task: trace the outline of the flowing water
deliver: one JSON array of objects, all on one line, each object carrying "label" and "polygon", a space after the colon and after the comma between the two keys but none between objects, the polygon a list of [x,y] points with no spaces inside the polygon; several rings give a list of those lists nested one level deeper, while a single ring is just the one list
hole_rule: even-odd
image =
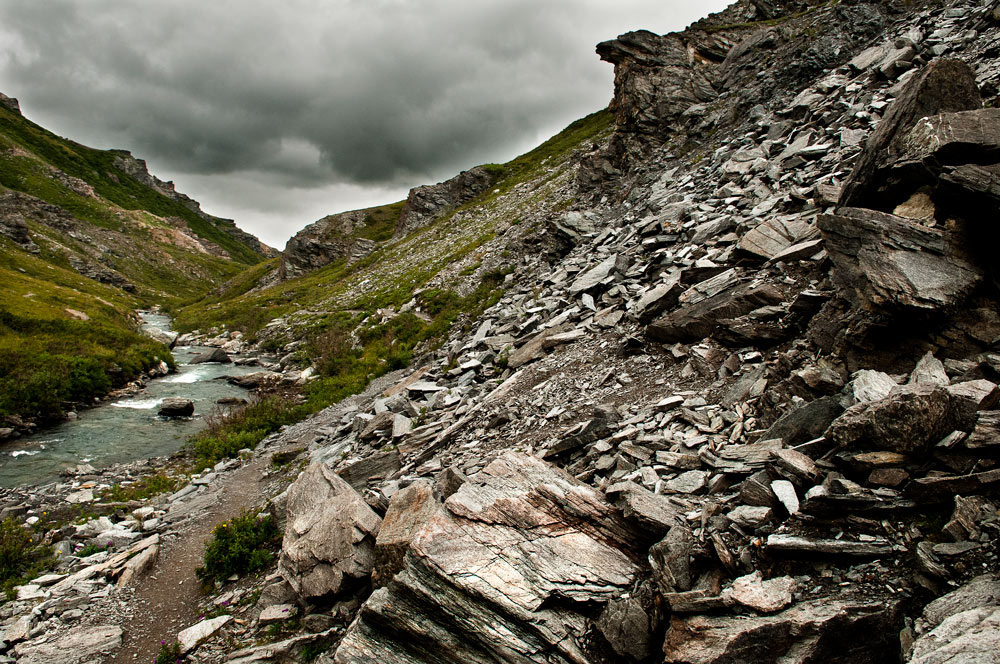
[{"label": "flowing water", "polygon": [[[14,486],[22,484],[41,484],[56,480],[62,469],[86,462],[97,468],[151,457],[171,454],[182,447],[187,437],[205,427],[204,417],[215,410],[217,400],[223,397],[246,397],[248,391],[225,382],[224,376],[252,373],[260,368],[211,363],[190,365],[188,360],[210,349],[198,346],[179,346],[172,350],[178,372],[148,381],[146,388],[131,396],[79,412],[78,418],[4,444],[0,448],[0,486]],[[160,403],[167,397],[190,398],[196,406],[193,418],[166,420],[156,415]],[[143,313],[144,325],[168,330],[169,320],[166,316]]]}]

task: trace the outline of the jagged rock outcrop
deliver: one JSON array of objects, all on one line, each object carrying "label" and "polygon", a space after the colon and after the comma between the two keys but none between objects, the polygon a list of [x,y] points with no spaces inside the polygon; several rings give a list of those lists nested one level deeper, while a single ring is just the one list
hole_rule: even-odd
[{"label": "jagged rock outcrop", "polygon": [[367,582],[373,568],[375,540],[382,520],[344,480],[323,463],[313,463],[288,490],[286,525],[278,571],[303,600],[314,601],[337,595]]},{"label": "jagged rock outcrop", "polygon": [[233,220],[213,216],[203,211],[199,202],[176,190],[175,184],[171,181],[163,181],[149,173],[145,160],[136,158],[127,150],[113,150],[115,155],[113,164],[116,168],[142,184],[183,205],[237,241],[257,253],[266,257],[275,257],[280,252],[265,244],[257,237],[237,227]]},{"label": "jagged rock outcrop", "polygon": [[428,185],[412,188],[409,193],[395,228],[394,237],[402,237],[428,224],[440,216],[470,201],[490,187],[495,182],[495,175],[483,166],[477,166],[437,185]]},{"label": "jagged rock outcrop", "polygon": [[288,240],[282,253],[280,270],[281,278],[292,278],[320,268],[343,258],[349,263],[359,260],[373,251],[377,245],[375,241],[354,236],[355,231],[362,227],[369,212],[365,209],[346,212],[327,216],[305,227]]},{"label": "jagged rock outcrop", "polygon": [[427,661],[448,662],[587,662],[584,634],[589,606],[605,604],[627,590],[639,575],[638,546],[643,538],[600,493],[537,459],[507,452],[461,486],[414,539],[403,570],[385,587],[372,594],[340,645],[334,661],[345,664]]},{"label": "jagged rock outcrop", "polygon": [[0,92],[0,105],[1,105],[17,115],[22,115],[18,100],[15,98],[10,97]]},{"label": "jagged rock outcrop", "polygon": [[[892,3],[865,2],[845,4],[820,12],[797,0],[743,0],[679,32],[660,36],[645,30],[627,33],[596,47],[601,58],[615,65],[615,94],[610,106],[616,117],[616,128],[608,149],[587,156],[577,181],[587,189],[632,168],[640,168],[648,155],[669,139],[678,149],[685,151],[683,131],[696,136],[739,122],[733,111],[758,113],[773,95],[788,90],[798,92],[818,75],[847,62],[884,28]],[[791,117],[800,117],[810,108],[803,98],[785,113]],[[724,100],[735,91],[739,91],[739,100]]]}]

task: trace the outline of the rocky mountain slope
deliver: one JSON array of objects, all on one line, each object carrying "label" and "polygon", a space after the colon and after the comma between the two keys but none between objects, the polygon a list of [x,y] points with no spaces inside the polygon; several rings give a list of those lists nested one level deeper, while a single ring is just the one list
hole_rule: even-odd
[{"label": "rocky mountain slope", "polygon": [[[226,475],[277,454],[271,483],[248,508],[275,521],[284,533],[276,561],[263,577],[220,581],[204,605],[206,617],[174,636],[200,662],[710,662],[991,662],[1000,648],[1000,528],[998,286],[988,218],[998,210],[1000,5],[959,0],[926,5],[742,0],[674,36],[630,32],[597,48],[616,68],[612,126],[603,113],[576,125],[535,154],[493,170],[491,186],[409,235],[383,239],[368,256],[272,284],[277,267],[261,266],[182,315],[221,343],[235,327],[279,355],[313,399],[374,379],[366,389],[262,440],[249,461],[227,460],[183,489],[149,505],[150,532],[171,535],[174,523],[225,498]],[[76,661],[113,651],[128,628],[128,593],[109,590],[128,553],[115,562],[68,562],[67,577],[32,584],[9,609],[7,640],[20,661],[47,662],[70,644],[88,643]],[[122,551],[145,552],[135,515],[105,526],[134,533]],[[102,477],[96,474],[45,489],[51,501]],[[70,612],[87,602],[120,607],[83,618]],[[10,495],[41,512],[45,500]],[[301,465],[280,465],[291,449]]]},{"label": "rocky mountain slope", "polygon": [[0,417],[13,418],[0,426],[8,434],[34,417],[50,418],[123,384],[170,356],[168,351],[136,334],[135,309],[155,304],[169,306],[198,297],[248,266],[276,253],[229,221],[203,213],[198,203],[148,173],[145,164],[124,151],[98,151],[56,136],[22,116],[17,101],[4,95],[0,109],[0,257]]}]

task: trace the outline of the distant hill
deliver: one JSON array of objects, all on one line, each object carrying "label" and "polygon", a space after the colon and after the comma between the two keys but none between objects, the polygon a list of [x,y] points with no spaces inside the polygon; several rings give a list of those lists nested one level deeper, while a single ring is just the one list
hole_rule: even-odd
[{"label": "distant hill", "polygon": [[51,418],[80,402],[86,402],[131,379],[155,361],[169,357],[168,351],[135,333],[134,309],[155,304],[171,307],[198,298],[242,270],[277,254],[255,237],[237,228],[233,221],[214,217],[202,211],[198,202],[176,191],[173,185],[149,174],[143,161],[122,150],[97,150],[57,136],[22,116],[17,100],[0,94],[0,417],[13,417],[11,429],[21,425],[17,418]]}]

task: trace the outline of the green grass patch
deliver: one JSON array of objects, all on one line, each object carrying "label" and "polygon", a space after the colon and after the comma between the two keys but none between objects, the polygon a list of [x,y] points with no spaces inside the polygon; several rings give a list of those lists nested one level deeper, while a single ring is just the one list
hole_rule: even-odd
[{"label": "green grass patch", "polygon": [[40,536],[32,530],[24,527],[11,517],[0,522],[0,584],[7,595],[8,599],[12,599],[13,588],[37,576],[51,567],[54,562],[51,553],[51,548],[42,544]]},{"label": "green grass patch", "polygon": [[219,412],[206,419],[206,429],[192,437],[189,447],[195,458],[196,467],[202,469],[213,466],[220,460],[235,457],[241,449],[254,449],[259,441],[282,426],[300,421],[308,413],[287,399],[277,395],[271,395],[253,399],[247,405],[224,412]]},{"label": "green grass patch", "polygon": [[183,478],[169,475],[162,471],[155,474],[146,476],[132,483],[115,483],[109,488],[101,492],[100,497],[102,502],[122,502],[141,501],[163,493],[176,491],[187,481]]},{"label": "green grass patch", "polygon": [[356,237],[380,242],[388,240],[393,236],[396,225],[401,215],[405,200],[396,203],[370,208],[364,218],[364,225],[356,230],[353,234]]},{"label": "green grass patch", "polygon": [[327,326],[315,333],[307,349],[322,377],[306,385],[306,409],[313,412],[362,390],[372,379],[408,365],[416,348],[422,344],[433,344],[442,340],[461,315],[472,321],[498,301],[503,292],[501,286],[507,271],[500,270],[486,274],[473,292],[463,297],[449,290],[429,289],[417,296],[418,307],[431,320],[425,320],[410,312],[399,314],[386,322],[359,326],[355,332],[358,343],[354,345],[351,333],[356,321],[344,315],[332,317]]},{"label": "green grass patch", "polygon": [[0,416],[15,415],[47,419],[61,416],[67,405],[88,403],[112,389],[123,385],[162,360],[172,366],[173,358],[165,346],[135,332],[97,321],[28,318],[0,309]]},{"label": "green grass patch", "polygon": [[213,531],[213,539],[207,543],[203,560],[203,566],[196,569],[196,575],[207,585],[212,584],[218,579],[225,579],[234,574],[241,575],[252,573],[267,567],[275,558],[275,551],[281,539],[281,534],[271,515],[262,516],[244,511],[241,515],[219,525]]}]

